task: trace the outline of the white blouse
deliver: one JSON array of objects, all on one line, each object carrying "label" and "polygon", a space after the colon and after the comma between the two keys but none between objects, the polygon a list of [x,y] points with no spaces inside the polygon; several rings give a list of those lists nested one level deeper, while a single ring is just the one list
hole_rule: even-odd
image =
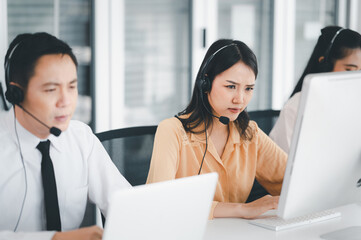
[{"label": "white blouse", "polygon": [[294,95],[288,100],[283,108],[280,113],[280,115],[275,125],[269,135],[271,139],[275,142],[287,153],[289,153],[291,141],[296,123],[298,108],[301,96],[301,92],[299,92]]}]

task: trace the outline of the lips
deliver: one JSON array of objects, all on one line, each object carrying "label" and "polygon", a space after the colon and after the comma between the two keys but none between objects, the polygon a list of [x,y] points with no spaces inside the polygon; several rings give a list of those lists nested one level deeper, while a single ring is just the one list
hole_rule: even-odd
[{"label": "lips", "polygon": [[57,122],[63,122],[67,121],[68,117],[68,115],[59,115],[61,116],[56,116],[55,119]]},{"label": "lips", "polygon": [[228,108],[229,111],[233,113],[240,113],[241,109],[237,108]]}]

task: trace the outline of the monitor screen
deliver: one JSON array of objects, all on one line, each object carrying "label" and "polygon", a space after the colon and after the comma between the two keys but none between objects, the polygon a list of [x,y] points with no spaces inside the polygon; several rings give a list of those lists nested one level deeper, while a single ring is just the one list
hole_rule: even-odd
[{"label": "monitor screen", "polygon": [[361,72],[340,72],[334,73],[311,74],[306,77],[303,85],[300,103],[294,132],[292,140],[278,208],[278,216],[286,219],[320,211],[355,202],[361,202]]}]

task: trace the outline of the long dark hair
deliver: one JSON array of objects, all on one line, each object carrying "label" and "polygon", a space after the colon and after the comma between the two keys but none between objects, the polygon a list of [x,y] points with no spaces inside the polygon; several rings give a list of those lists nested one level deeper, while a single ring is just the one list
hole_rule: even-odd
[{"label": "long dark hair", "polygon": [[[294,89],[291,95],[291,97],[298,92],[302,90],[303,81],[306,75],[312,73],[316,73],[329,72],[333,71],[334,65],[337,60],[345,58],[349,54],[351,49],[361,48],[361,36],[359,33],[349,29],[342,29],[335,38],[335,34],[342,28],[338,26],[329,26],[321,29],[321,34],[318,40],[311,56],[304,71]],[[320,62],[320,57],[324,57],[323,61]],[[332,39],[334,40],[332,43]]]},{"label": "long dark hair", "polygon": [[[243,42],[229,39],[222,39],[213,43],[208,50],[205,56],[198,72],[191,100],[186,109],[178,113],[178,116],[189,114],[188,118],[180,118],[185,131],[195,133],[203,133],[205,129],[197,131],[194,130],[203,123],[207,126],[212,125],[212,115],[205,109],[205,105],[211,112],[211,107],[208,100],[206,91],[201,91],[199,81],[206,76],[209,82],[209,90],[211,88],[214,78],[219,74],[230,68],[235,64],[240,61],[250,67],[257,78],[258,71],[257,60],[255,55],[249,47],[245,44]],[[245,109],[239,115],[235,122],[239,130],[241,137],[245,139],[252,139],[252,132],[248,131],[249,117]]]}]

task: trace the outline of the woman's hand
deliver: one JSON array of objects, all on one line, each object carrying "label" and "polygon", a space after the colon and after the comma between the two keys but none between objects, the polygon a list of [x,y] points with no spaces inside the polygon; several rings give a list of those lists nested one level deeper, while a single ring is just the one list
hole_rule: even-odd
[{"label": "woman's hand", "polygon": [[80,228],[80,229],[64,232],[58,232],[53,236],[52,240],[97,240],[102,239],[103,231],[103,229],[102,229],[97,226],[92,226],[90,227]]},{"label": "woman's hand", "polygon": [[241,217],[244,218],[249,219],[254,218],[272,209],[277,209],[279,200],[279,196],[275,196],[267,195],[254,201],[249,203],[243,204],[241,212]]},{"label": "woman's hand", "polygon": [[247,219],[251,219],[256,217],[272,209],[277,209],[278,206],[279,196],[268,195],[249,203],[229,203],[219,202],[214,210],[214,218],[229,217],[238,217]]}]

